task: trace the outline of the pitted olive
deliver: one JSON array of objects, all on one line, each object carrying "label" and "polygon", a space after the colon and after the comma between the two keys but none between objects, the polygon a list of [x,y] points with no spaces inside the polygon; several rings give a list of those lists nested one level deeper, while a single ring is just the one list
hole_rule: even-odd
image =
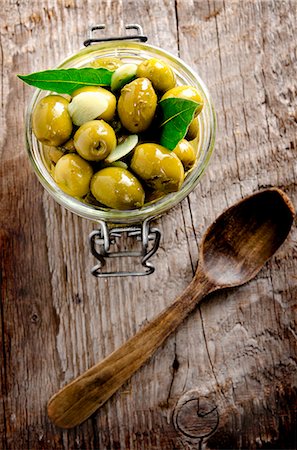
[{"label": "pitted olive", "polygon": [[58,160],[56,165],[54,169],[54,180],[63,191],[72,196],[77,197],[82,197],[88,193],[93,172],[91,165],[77,154],[68,154],[63,156]]},{"label": "pitted olive", "polygon": [[91,191],[96,200],[109,207],[116,209],[125,210],[143,207],[145,194],[142,185],[134,175],[124,168],[116,167],[108,167],[101,170],[94,175],[91,181]]},{"label": "pitted olive", "polygon": [[32,118],[32,129],[37,139],[44,144],[52,146],[59,146],[68,140],[72,132],[72,122],[68,110],[68,106],[69,102],[63,97],[59,95],[48,95],[40,100],[33,111]]},{"label": "pitted olive", "polygon": [[173,71],[167,64],[160,60],[156,58],[150,58],[139,65],[137,69],[137,77],[145,77],[149,79],[152,83],[154,88],[159,91],[164,92],[174,87],[176,83],[175,75]]},{"label": "pitted olive", "polygon": [[127,130],[133,133],[137,133],[145,131],[150,126],[155,114],[157,103],[157,96],[150,81],[146,78],[137,78],[128,84],[121,90],[121,94],[118,103],[118,112],[121,123]]},{"label": "pitted olive", "polygon": [[50,147],[45,147],[44,150],[48,149],[48,156],[51,162],[55,164],[57,163],[60,158],[64,155],[64,153],[62,149],[58,147],[53,147],[54,146]]},{"label": "pitted olive", "polygon": [[131,169],[152,188],[157,191],[168,193],[179,190],[184,180],[184,171],[182,163],[177,156],[160,145],[152,143],[139,144],[135,149],[131,162]]},{"label": "pitted olive", "polygon": [[103,120],[93,120],[83,124],[76,132],[74,136],[74,145],[80,156],[89,161],[99,161],[105,159],[116,146],[116,136],[112,127]]},{"label": "pitted olive", "polygon": [[198,119],[199,118],[195,117],[190,124],[187,131],[186,138],[188,140],[192,140],[196,139],[199,133],[199,124]]},{"label": "pitted olive", "polygon": [[161,100],[163,100],[169,98],[181,98],[194,101],[198,103],[200,103],[195,112],[195,115],[198,115],[201,111],[203,107],[204,101],[198,89],[192,86],[184,85],[180,86],[177,86],[169,90],[162,96]]},{"label": "pitted olive", "polygon": [[114,116],[116,108],[116,97],[109,91],[108,90],[98,86],[87,86],[78,89],[71,94],[73,98],[82,93],[87,92],[93,92],[101,95],[103,99],[107,101],[107,108],[98,116],[98,120],[99,118],[109,122],[110,121],[114,118]]},{"label": "pitted olive", "polygon": [[183,139],[182,139],[174,149],[172,153],[176,154],[182,163],[185,169],[186,170],[190,169],[194,164],[196,160],[196,156],[195,151],[192,145],[187,140]]},{"label": "pitted olive", "polygon": [[74,142],[73,138],[71,138],[65,143],[61,146],[60,146],[62,151],[66,153],[76,153],[76,150],[74,146]]}]

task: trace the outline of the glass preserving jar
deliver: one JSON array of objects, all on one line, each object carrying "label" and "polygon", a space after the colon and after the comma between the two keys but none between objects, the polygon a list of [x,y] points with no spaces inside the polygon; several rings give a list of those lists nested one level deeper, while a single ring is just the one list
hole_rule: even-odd
[{"label": "glass preserving jar", "polygon": [[[154,272],[154,266],[147,260],[156,252],[160,239],[160,231],[156,228],[150,228],[150,221],[163,214],[183,200],[197,185],[208,164],[215,142],[216,118],[214,108],[207,87],[196,72],[179,58],[160,48],[144,43],[146,39],[139,25],[130,25],[125,28],[136,28],[138,35],[107,39],[89,39],[85,43],[87,47],[63,61],[57,68],[61,69],[86,67],[99,58],[106,57],[113,57],[121,59],[125,63],[133,63],[138,64],[149,58],[160,58],[172,68],[176,76],[177,85],[190,85],[198,88],[204,100],[204,105],[202,111],[198,116],[199,126],[199,138],[197,152],[197,159],[194,167],[187,175],[180,190],[169,194],[138,209],[128,210],[119,210],[88,204],[67,194],[58,187],[51,174],[45,156],[42,144],[37,140],[32,131],[32,113],[39,100],[50,93],[37,89],[34,94],[28,107],[26,115],[26,140],[28,153],[35,172],[42,185],[58,203],[72,212],[84,218],[97,222],[101,229],[93,231],[90,235],[91,252],[98,259],[98,263],[92,270],[93,275],[100,277],[101,276],[145,275]],[[137,253],[141,260],[144,271],[104,272],[105,258],[109,256],[136,256],[136,252],[110,252],[110,246],[114,239],[124,232],[141,238],[142,244],[141,252]],[[104,27],[100,25],[92,27],[91,31]]]}]

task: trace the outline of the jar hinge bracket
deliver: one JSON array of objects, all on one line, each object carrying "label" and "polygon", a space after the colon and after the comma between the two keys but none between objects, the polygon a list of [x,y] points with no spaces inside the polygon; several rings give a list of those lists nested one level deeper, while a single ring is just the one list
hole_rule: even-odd
[{"label": "jar hinge bracket", "polygon": [[[109,229],[105,221],[99,221],[100,229],[92,231],[89,236],[89,240],[91,252],[99,262],[91,269],[91,273],[97,277],[134,276],[138,276],[149,275],[155,271],[155,267],[149,260],[155,253],[158,249],[161,237],[161,233],[159,229],[150,227],[149,219],[147,219],[142,224],[128,227],[117,227]],[[137,271],[102,271],[106,263],[106,259],[116,257],[138,257],[145,270]],[[137,251],[126,250],[112,251],[110,246],[118,245],[121,237],[124,236],[134,238],[141,242],[141,249]]]},{"label": "jar hinge bracket", "polygon": [[138,24],[129,24],[125,25],[125,29],[128,30],[133,29],[131,30],[136,30],[137,33],[132,35],[118,36],[107,37],[97,38],[99,37],[94,38],[93,36],[93,32],[97,30],[103,30],[107,27],[106,26],[105,24],[100,24],[92,26],[89,29],[89,38],[83,42],[86,47],[94,43],[103,42],[113,41],[132,40],[138,40],[141,42],[146,42],[148,38],[143,33],[142,27]]}]

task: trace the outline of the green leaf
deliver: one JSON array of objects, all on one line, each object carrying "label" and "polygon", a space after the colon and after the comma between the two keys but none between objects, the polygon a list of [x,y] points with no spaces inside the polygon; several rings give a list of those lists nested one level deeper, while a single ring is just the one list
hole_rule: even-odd
[{"label": "green leaf", "polygon": [[194,101],[180,98],[168,98],[163,100],[159,103],[161,111],[161,122],[160,129],[161,127],[160,144],[169,150],[173,150],[181,139],[183,139],[191,122],[194,117],[195,111],[200,104]]},{"label": "green leaf", "polygon": [[82,87],[95,85],[106,86],[110,86],[112,76],[113,72],[105,68],[70,68],[68,69],[57,69],[37,72],[27,75],[17,75],[21,80],[28,84],[36,87],[40,89],[66,94],[70,94],[77,89]]}]

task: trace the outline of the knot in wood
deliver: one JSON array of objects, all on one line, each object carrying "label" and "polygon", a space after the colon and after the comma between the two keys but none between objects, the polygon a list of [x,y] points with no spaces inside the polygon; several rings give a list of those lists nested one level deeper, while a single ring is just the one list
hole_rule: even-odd
[{"label": "knot in wood", "polygon": [[32,323],[37,324],[40,322],[40,318],[38,314],[35,312],[31,314],[30,319]]},{"label": "knot in wood", "polygon": [[174,426],[178,432],[186,437],[194,439],[201,439],[209,436],[217,429],[219,421],[219,416],[217,407],[214,402],[203,396],[198,396],[197,391],[190,391],[181,397],[176,406],[174,411],[173,418]]}]

